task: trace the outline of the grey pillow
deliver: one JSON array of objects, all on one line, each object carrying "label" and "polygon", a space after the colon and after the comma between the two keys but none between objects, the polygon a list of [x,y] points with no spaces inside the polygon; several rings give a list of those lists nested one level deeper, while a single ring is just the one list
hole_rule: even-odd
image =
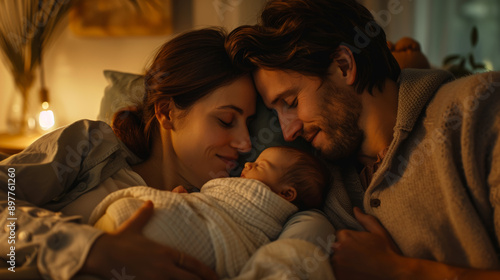
[{"label": "grey pillow", "polygon": [[105,89],[103,98],[102,99],[99,114],[97,119],[105,122],[111,125],[112,118],[114,114],[121,109],[136,106],[142,103],[145,91],[144,82],[144,76],[142,75],[121,72],[109,70],[104,70],[104,75],[109,84]]},{"label": "grey pillow", "polygon": [[[265,148],[275,146],[292,146],[304,150],[311,151],[313,150],[310,144],[300,137],[292,142],[286,142],[283,137],[277,116],[265,106],[260,96],[257,98],[256,111],[256,117],[249,125],[249,132],[252,143],[252,150],[248,153],[240,157],[239,164],[231,173],[232,177],[239,175],[245,162],[250,161],[254,161],[257,157]],[[114,113],[123,108],[137,106],[142,103],[145,91],[144,84],[144,76],[142,75],[121,72],[109,70],[105,70],[104,75],[109,83],[105,90],[101,103],[98,119],[110,124]]]}]

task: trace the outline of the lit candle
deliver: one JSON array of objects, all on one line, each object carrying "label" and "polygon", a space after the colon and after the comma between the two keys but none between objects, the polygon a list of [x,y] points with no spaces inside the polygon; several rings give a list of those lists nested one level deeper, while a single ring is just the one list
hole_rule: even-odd
[{"label": "lit candle", "polygon": [[39,115],[39,124],[42,130],[47,130],[53,127],[55,123],[55,119],[54,114],[52,110],[49,110],[49,103],[45,101],[45,102],[42,103],[42,110]]}]

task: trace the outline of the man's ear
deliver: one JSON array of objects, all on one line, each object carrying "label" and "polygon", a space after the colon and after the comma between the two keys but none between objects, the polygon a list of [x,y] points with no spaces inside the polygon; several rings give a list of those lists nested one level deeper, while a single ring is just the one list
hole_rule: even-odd
[{"label": "man's ear", "polygon": [[356,74],[357,70],[355,60],[352,51],[347,47],[341,44],[336,50],[334,54],[333,60],[330,67],[335,67],[339,69],[330,69],[333,74],[336,70],[339,71],[339,77],[344,81],[346,85],[353,85],[356,79]]},{"label": "man's ear", "polygon": [[297,192],[295,188],[294,187],[286,186],[280,190],[279,195],[289,202],[293,202],[296,198],[297,196]]},{"label": "man's ear", "polygon": [[162,100],[158,101],[155,105],[155,116],[157,119],[160,126],[161,127],[165,129],[173,129],[173,118],[172,120],[173,110],[172,112],[173,103],[174,102],[169,99],[165,99],[167,100]]}]

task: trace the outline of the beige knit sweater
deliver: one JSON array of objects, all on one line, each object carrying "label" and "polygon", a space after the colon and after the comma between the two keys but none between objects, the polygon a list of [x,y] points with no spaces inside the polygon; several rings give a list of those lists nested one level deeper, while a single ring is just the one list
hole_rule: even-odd
[{"label": "beige knit sweater", "polygon": [[[499,256],[500,228],[500,72],[490,72],[471,76],[450,82],[451,77],[447,72],[438,70],[403,70],[399,82],[399,101],[397,121],[394,131],[394,138],[384,159],[363,197],[364,211],[377,217],[390,233],[405,256],[438,261],[457,266],[496,269],[500,268]],[[354,174],[341,174],[345,181],[335,183],[326,203],[325,211],[336,227],[358,228],[351,217],[334,213],[334,208],[339,208],[349,213],[351,205],[343,199],[332,198],[336,194],[350,193],[351,201],[355,202],[353,195],[359,194],[359,180],[353,179]],[[351,189],[347,193],[342,187]]]}]

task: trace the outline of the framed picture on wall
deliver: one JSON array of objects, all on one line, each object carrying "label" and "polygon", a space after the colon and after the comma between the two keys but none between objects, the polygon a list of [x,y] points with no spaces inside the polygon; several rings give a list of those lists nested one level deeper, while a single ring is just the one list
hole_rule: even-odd
[{"label": "framed picture on wall", "polygon": [[172,9],[171,0],[86,0],[82,1],[76,1],[69,14],[69,24],[70,30],[78,36],[91,37],[111,37],[168,35],[172,33]]}]

